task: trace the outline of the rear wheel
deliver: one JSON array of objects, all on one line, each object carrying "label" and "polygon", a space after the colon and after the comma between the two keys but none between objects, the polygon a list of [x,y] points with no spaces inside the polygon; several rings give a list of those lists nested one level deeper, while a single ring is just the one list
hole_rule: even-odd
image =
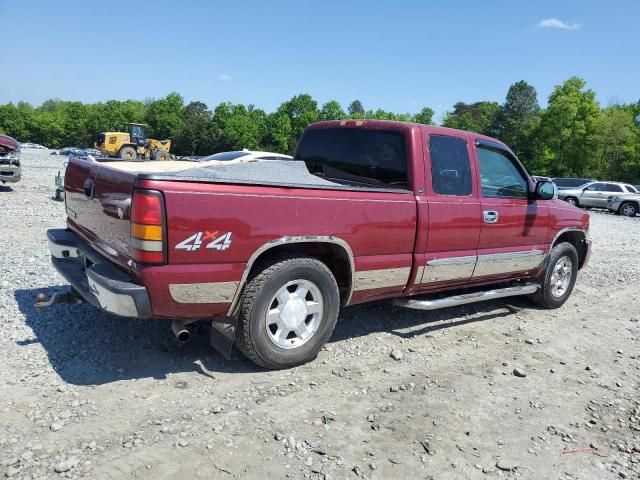
[{"label": "rear wheel", "polygon": [[568,203],[572,205],[577,206],[579,205],[578,200],[577,198],[573,197],[568,197],[564,200]]},{"label": "rear wheel", "polygon": [[621,205],[619,209],[619,213],[622,215],[629,217],[634,217],[638,212],[638,206],[635,204],[630,202],[626,202]]},{"label": "rear wheel", "polygon": [[127,146],[122,148],[119,153],[119,157],[125,160],[134,160],[137,158],[137,154],[136,150],[132,147]]},{"label": "rear wheel", "polygon": [[571,243],[564,242],[554,246],[549,255],[547,268],[541,280],[539,290],[531,296],[535,303],[546,308],[552,309],[561,307],[569,297],[575,284],[579,263],[577,252],[575,248]]},{"label": "rear wheel", "polygon": [[236,345],[247,357],[260,366],[275,369],[288,368],[302,364],[314,359],[331,336],[337,319],[340,299],[337,283],[332,273],[325,264],[312,257],[285,256],[276,259],[257,272],[248,282],[241,300]]}]

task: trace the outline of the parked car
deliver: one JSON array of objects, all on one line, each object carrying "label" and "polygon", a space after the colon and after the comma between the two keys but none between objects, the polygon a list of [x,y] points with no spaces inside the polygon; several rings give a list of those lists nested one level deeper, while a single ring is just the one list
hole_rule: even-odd
[{"label": "parked car", "polygon": [[21,178],[21,167],[20,160],[21,154],[20,143],[15,139],[6,135],[0,134],[0,181],[4,184],[8,182],[11,183],[17,183]]},{"label": "parked car", "polygon": [[64,147],[59,150],[59,154],[61,155],[70,156],[76,156],[80,154],[81,153],[81,149],[74,147]]},{"label": "parked car", "polygon": [[198,160],[202,162],[213,160],[222,161],[226,161],[242,159],[243,161],[260,160],[290,160],[293,158],[288,155],[270,152],[255,151],[245,150],[247,149],[239,151],[232,151],[222,152],[208,156],[200,157]]},{"label": "parked car", "polygon": [[558,177],[551,179],[557,186],[559,190],[570,189],[576,189],[581,187],[595,180],[591,179],[581,178],[563,177]]},{"label": "parked car", "polygon": [[615,213],[629,217],[633,217],[640,213],[640,193],[636,192],[637,193],[626,193],[609,196],[607,200],[607,209]]},{"label": "parked car", "polygon": [[579,269],[586,265],[590,253],[589,214],[552,198],[556,189],[551,182],[534,182],[509,148],[499,141],[483,135],[429,125],[373,120],[326,121],[309,126],[301,137],[293,161],[237,163],[218,169],[206,163],[170,162],[138,164],[70,158],[65,177],[67,228],[47,231],[52,263],[73,288],[48,300],[40,296],[38,306],[44,308],[55,303],[84,301],[96,307],[123,317],[172,319],[172,329],[180,342],[190,337],[188,325],[200,319],[212,320],[212,344],[228,356],[233,342],[252,361],[267,368],[286,368],[312,360],[332,334],[340,307],[389,298],[402,307],[427,310],[517,295],[528,295],[545,308],[559,308],[570,296]]},{"label": "parked car", "polygon": [[558,195],[560,199],[575,206],[586,207],[607,208],[607,200],[609,196],[613,196],[617,194],[637,193],[634,187],[628,184],[617,182],[592,182],[576,189],[569,189],[559,190]]}]

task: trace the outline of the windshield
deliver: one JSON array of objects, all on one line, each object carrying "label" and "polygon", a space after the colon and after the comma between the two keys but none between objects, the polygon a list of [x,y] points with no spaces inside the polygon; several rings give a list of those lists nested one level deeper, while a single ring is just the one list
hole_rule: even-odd
[{"label": "windshield", "polygon": [[312,174],[346,184],[359,184],[379,186],[389,186],[403,188],[407,187],[407,157],[405,139],[403,132],[384,130],[374,130],[347,128],[309,129],[301,139],[294,159],[304,161],[308,169]]},{"label": "windshield", "polygon": [[249,155],[251,152],[241,151],[231,151],[227,152],[223,152],[204,157],[200,159],[200,161],[219,160],[219,161],[234,160],[243,156]]}]

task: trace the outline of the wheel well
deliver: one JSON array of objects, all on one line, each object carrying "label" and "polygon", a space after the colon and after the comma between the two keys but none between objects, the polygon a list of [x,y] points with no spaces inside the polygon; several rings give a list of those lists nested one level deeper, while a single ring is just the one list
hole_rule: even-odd
[{"label": "wheel well", "polygon": [[552,248],[561,243],[566,242],[571,243],[575,247],[578,254],[579,268],[583,268],[582,267],[586,258],[587,252],[586,236],[584,232],[579,230],[569,231],[563,232],[560,236],[556,238],[551,248]]},{"label": "wheel well", "polygon": [[620,209],[626,204],[634,204],[636,207],[636,209],[640,210],[640,202],[633,200],[625,200],[621,202],[619,209]]},{"label": "wheel well", "polygon": [[300,242],[280,245],[271,248],[262,253],[255,259],[251,268],[251,273],[266,264],[270,263],[271,259],[279,256],[285,253],[293,253],[313,257],[323,262],[330,269],[334,276],[338,285],[341,301],[343,305],[348,301],[353,280],[352,275],[352,266],[350,256],[346,249],[337,244],[325,242]]}]

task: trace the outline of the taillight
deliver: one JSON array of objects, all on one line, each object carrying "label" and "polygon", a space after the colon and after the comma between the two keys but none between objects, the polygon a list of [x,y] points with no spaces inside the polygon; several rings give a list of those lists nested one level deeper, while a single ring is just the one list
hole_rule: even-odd
[{"label": "taillight", "polygon": [[162,194],[158,191],[148,190],[135,190],[133,195],[131,211],[131,245],[132,257],[139,262],[147,264],[163,264],[165,260],[164,207]]}]

